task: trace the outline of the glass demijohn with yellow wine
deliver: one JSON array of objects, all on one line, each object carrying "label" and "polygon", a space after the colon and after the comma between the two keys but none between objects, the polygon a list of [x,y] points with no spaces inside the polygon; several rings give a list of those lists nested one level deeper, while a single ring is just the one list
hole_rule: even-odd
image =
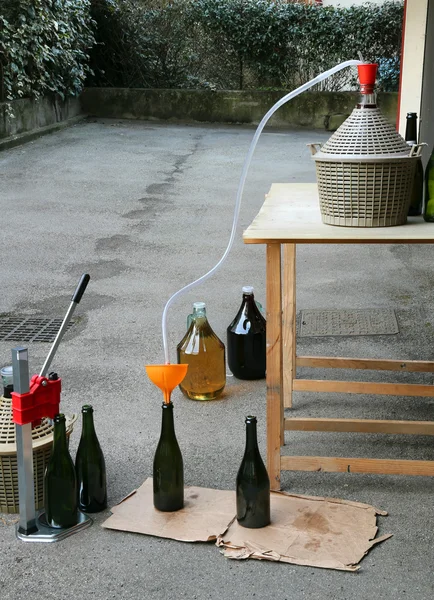
[{"label": "glass demijohn with yellow wine", "polygon": [[177,356],[179,364],[188,364],[188,370],[186,376],[180,384],[180,388],[184,395],[193,400],[214,400],[220,395],[226,385],[225,347],[223,343],[214,332],[207,319],[206,312],[206,306],[204,302],[194,302],[193,307],[193,312],[189,319],[190,324],[186,333],[177,346]]}]

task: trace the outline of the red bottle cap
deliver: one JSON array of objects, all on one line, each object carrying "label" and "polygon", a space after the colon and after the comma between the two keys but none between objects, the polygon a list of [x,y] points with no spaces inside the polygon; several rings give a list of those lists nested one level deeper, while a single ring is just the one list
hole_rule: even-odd
[{"label": "red bottle cap", "polygon": [[374,63],[364,64],[358,65],[358,74],[361,87],[361,92],[364,94],[372,93],[373,89],[375,85],[378,64]]}]

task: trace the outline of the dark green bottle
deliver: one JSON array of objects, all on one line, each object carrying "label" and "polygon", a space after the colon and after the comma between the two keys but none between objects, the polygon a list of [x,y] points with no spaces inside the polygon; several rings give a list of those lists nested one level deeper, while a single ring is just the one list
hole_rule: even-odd
[{"label": "dark green bottle", "polygon": [[173,412],[173,404],[170,402],[162,404],[162,423],[160,439],[155,454],[153,466],[153,483],[154,507],[161,511],[176,511],[184,507],[184,486],[183,463],[182,455],[175,434]]},{"label": "dark green bottle", "polygon": [[[415,173],[413,182],[410,207],[409,206],[408,216],[420,216],[422,213],[424,178],[422,161],[420,157],[416,161]],[[409,112],[406,117],[406,123],[405,140],[410,146],[417,145],[417,113]]]},{"label": "dark green bottle", "polygon": [[428,164],[426,168],[425,177],[425,201],[424,216],[424,220],[428,222],[434,222],[434,148],[430,158]]},{"label": "dark green bottle", "polygon": [[94,428],[93,411],[93,407],[85,404],[82,408],[83,423],[81,437],[77,452],[75,465],[77,477],[79,509],[84,512],[91,513],[102,511],[107,507],[107,493],[105,460]]},{"label": "dark green bottle", "polygon": [[242,526],[248,528],[259,528],[264,527],[270,524],[270,483],[268,474],[260,454],[257,441],[257,419],[253,416],[248,416],[245,421],[246,425],[246,444],[244,456],[236,480],[236,494],[237,516],[238,523]]},{"label": "dark green bottle", "polygon": [[68,449],[65,424],[65,416],[62,414],[57,414],[54,419],[53,445],[50,460],[48,464],[45,476],[45,513],[47,524],[52,527],[57,528],[66,528],[77,524],[78,520],[77,497],[77,486],[75,468]]}]

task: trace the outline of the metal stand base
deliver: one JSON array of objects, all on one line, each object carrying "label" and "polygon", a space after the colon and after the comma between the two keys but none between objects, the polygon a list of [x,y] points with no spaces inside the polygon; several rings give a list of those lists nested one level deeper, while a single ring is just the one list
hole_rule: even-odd
[{"label": "metal stand base", "polygon": [[45,513],[41,513],[37,521],[37,529],[34,533],[26,534],[19,531],[19,524],[17,524],[16,533],[17,538],[26,542],[55,542],[60,541],[92,525],[93,521],[89,516],[79,511],[78,512],[79,519],[77,524],[71,527],[63,529],[53,528],[47,525],[45,517]]}]

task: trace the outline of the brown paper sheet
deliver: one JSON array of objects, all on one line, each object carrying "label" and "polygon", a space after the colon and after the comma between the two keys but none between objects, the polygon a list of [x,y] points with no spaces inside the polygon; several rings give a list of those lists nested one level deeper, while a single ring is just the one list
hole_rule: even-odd
[{"label": "brown paper sheet", "polygon": [[195,487],[185,488],[185,505],[182,510],[171,513],[158,512],[153,506],[152,478],[148,478],[139,489],[128,496],[119,504],[112,508],[112,515],[103,523],[103,527],[173,539],[186,542],[206,542],[215,540],[224,556],[238,560],[249,558],[284,562],[301,565],[350,571],[357,571],[359,562],[372,546],[389,538],[391,533],[375,539],[378,530],[375,517],[388,514],[366,504],[336,499],[295,495],[279,492],[271,492],[271,525],[261,529],[247,529],[239,526],[235,518],[235,492]]},{"label": "brown paper sheet", "polygon": [[214,541],[226,531],[235,514],[235,499],[234,492],[195,487],[185,488],[184,495],[185,500],[183,509],[175,512],[160,512],[153,507],[153,483],[152,478],[148,478],[136,492],[129,495],[119,504],[111,509],[113,514],[103,523],[102,527],[173,539],[186,542],[201,542]]},{"label": "brown paper sheet", "polygon": [[227,558],[243,559],[250,558],[285,562],[294,564],[351,571],[359,570],[357,564],[367,553],[372,546],[389,538],[393,534],[387,534],[375,539],[378,529],[376,525],[376,516],[388,514],[369,505],[337,499],[294,495],[278,492],[271,492],[271,525],[261,529],[247,529],[240,526],[236,520],[232,523],[226,533],[217,540],[217,545],[223,548],[222,552]]}]

